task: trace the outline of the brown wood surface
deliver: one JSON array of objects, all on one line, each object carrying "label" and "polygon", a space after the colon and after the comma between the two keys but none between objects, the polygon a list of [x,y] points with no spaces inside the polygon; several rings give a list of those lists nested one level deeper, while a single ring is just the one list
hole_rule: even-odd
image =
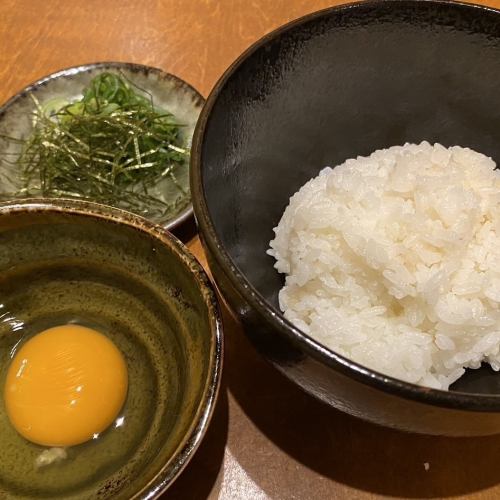
[{"label": "brown wood surface", "polygon": [[[410,435],[370,425],[328,408],[304,394],[281,376],[255,353],[230,315],[225,311],[226,350],[224,380],[214,418],[205,439],[193,460],[165,497],[176,499],[315,499],[340,498],[357,499],[387,497],[424,498],[463,497],[481,499],[500,498],[500,436],[474,439],[455,439]],[[207,95],[217,79],[231,62],[255,40],[279,25],[312,11],[339,3],[329,0],[0,0],[0,102],[4,100],[30,82],[63,67],[102,60],[132,61],[156,66],[178,75]],[[206,263],[198,238],[186,235],[191,249],[206,267]],[[487,0],[488,5],[500,7],[500,0]]]}]

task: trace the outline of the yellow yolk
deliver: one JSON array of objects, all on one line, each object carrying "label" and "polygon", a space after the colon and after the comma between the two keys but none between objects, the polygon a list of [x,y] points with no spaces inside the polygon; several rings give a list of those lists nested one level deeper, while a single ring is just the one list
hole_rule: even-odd
[{"label": "yellow yolk", "polygon": [[76,325],[66,325],[48,329],[28,340],[17,352],[8,370],[4,394],[7,413],[14,428],[29,441],[46,446],[71,446],[85,442],[106,429],[117,416],[123,405],[127,394],[128,380],[126,363],[120,351],[108,338],[94,330]]}]

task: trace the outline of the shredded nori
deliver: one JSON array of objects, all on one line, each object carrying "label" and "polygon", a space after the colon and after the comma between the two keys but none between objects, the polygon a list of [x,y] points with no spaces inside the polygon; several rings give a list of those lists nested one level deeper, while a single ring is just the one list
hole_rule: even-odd
[{"label": "shredded nori", "polygon": [[[83,91],[83,97],[78,101],[64,104],[54,109],[50,102],[43,105],[32,95],[35,105],[33,131],[27,139],[7,138],[22,143],[21,152],[15,160],[9,160],[4,154],[4,161],[13,162],[18,167],[22,186],[17,193],[3,193],[1,197],[65,197],[91,200],[125,209],[158,221],[164,221],[189,204],[189,192],[179,184],[177,177],[181,169],[188,169],[189,151],[184,147],[180,132],[182,125],[178,124],[173,115],[156,107],[151,95],[132,84],[122,75],[106,72],[95,76]],[[167,178],[178,194],[173,200],[163,199],[154,188]]]}]

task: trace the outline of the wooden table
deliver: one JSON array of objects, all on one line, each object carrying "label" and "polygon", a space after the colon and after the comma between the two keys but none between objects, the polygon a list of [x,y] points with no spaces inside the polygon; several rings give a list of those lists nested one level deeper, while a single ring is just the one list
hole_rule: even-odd
[{"label": "wooden table", "polygon": [[[257,355],[245,339],[238,324],[225,312],[226,351],[223,386],[211,426],[197,454],[166,496],[175,499],[318,499],[335,498],[362,499],[388,496],[409,498],[464,497],[481,499],[500,498],[500,436],[474,439],[450,439],[406,434],[368,424],[328,408],[297,389]],[[131,61],[156,66],[178,75],[207,95],[222,72],[246,47],[266,33],[292,19],[339,2],[321,0],[0,0],[0,102],[33,80],[63,67],[101,60]],[[202,263],[206,263],[198,237],[189,238],[188,245]],[[487,0],[488,5],[500,7],[500,0]]]}]

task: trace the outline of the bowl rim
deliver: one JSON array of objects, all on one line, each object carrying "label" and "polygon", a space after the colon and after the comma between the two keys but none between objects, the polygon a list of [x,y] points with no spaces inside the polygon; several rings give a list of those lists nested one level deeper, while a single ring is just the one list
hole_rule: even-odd
[{"label": "bowl rim", "polygon": [[[192,85],[176,75],[165,71],[157,67],[132,62],[110,61],[99,61],[67,67],[45,75],[22,88],[0,105],[0,121],[11,106],[27,94],[37,89],[46,85],[52,81],[61,78],[66,78],[83,73],[87,73],[95,70],[104,71],[108,69],[112,69],[116,70],[125,69],[135,72],[153,73],[163,80],[169,80],[174,82],[176,86],[182,88],[194,98],[196,106],[200,106],[200,114],[206,100],[199,91]],[[192,217],[194,213],[192,199],[186,208],[177,215],[161,225],[167,230],[171,230],[179,226]]]},{"label": "bowl rim", "polygon": [[195,217],[205,246],[231,285],[241,297],[283,336],[317,361],[363,384],[393,395],[425,404],[451,409],[478,412],[500,412],[500,395],[493,395],[434,389],[403,381],[363,366],[331,350],[303,332],[286,319],[280,311],[269,303],[246,278],[229,255],[218,235],[210,215],[203,183],[203,149],[205,132],[211,117],[212,110],[226,84],[250,56],[287,32],[301,25],[330,15],[345,14],[353,10],[383,7],[390,3],[392,8],[406,8],[430,4],[470,11],[483,11],[500,15],[500,10],[481,5],[448,0],[364,0],[335,6],[320,10],[291,21],[263,36],[242,53],[228,68],[214,86],[206,101],[194,132],[191,159],[190,179]]},{"label": "bowl rim", "polygon": [[194,278],[206,306],[209,321],[210,347],[207,375],[198,407],[183,439],[175,451],[152,479],[131,497],[131,500],[143,498],[148,500],[157,498],[171,486],[190,461],[198,448],[207,430],[214,412],[220,388],[224,353],[223,324],[219,305],[214,287],[206,272],[196,258],[183,243],[163,227],[155,224],[144,218],[126,211],[109,206],[87,201],[61,198],[35,198],[0,203],[0,223],[3,216],[31,212],[66,214],[81,216],[91,219],[110,222],[131,228],[157,240],[172,251],[177,259]]}]

